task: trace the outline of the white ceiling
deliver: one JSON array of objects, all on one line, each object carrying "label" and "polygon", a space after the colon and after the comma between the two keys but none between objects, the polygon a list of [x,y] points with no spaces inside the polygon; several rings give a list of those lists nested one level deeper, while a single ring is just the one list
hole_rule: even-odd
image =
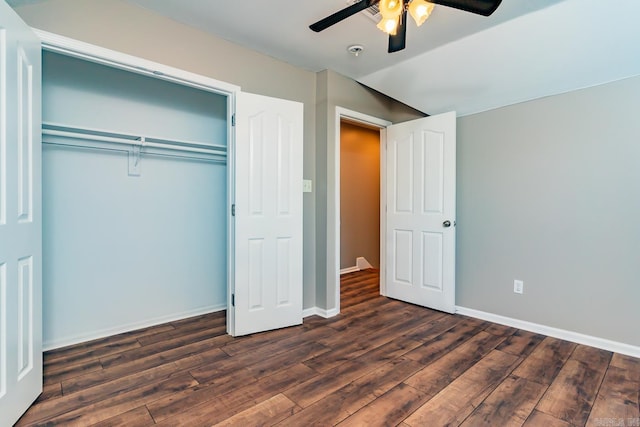
[{"label": "white ceiling", "polygon": [[[640,0],[505,0],[491,17],[484,17],[437,5],[432,15],[419,29],[409,21],[406,50],[392,54],[387,53],[387,38],[363,12],[319,33],[312,32],[308,25],[348,5],[347,0],[259,0],[249,1],[197,0],[126,0],[163,15],[300,67],[314,71],[329,69],[339,72],[428,114],[454,110],[463,115],[611,81],[640,74],[640,33],[637,22],[640,11]],[[363,44],[365,51],[356,58],[345,50],[352,44]],[[42,1],[38,0],[9,0],[14,4]]]}]

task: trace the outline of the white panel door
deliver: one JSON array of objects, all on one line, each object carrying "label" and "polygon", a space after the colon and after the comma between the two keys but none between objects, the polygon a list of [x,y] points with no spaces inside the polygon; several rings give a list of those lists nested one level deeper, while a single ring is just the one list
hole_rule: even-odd
[{"label": "white panel door", "polygon": [[455,185],[456,163],[456,114],[452,112],[386,127],[386,195],[385,254],[386,272],[384,294],[389,297],[451,313],[455,312]]},{"label": "white panel door", "polygon": [[231,333],[237,336],[294,325],[302,323],[302,214],[303,104],[295,102],[244,93],[240,93],[237,99],[236,117],[235,184],[235,290]]},{"label": "white panel door", "polygon": [[41,288],[42,265],[41,256],[41,119],[40,115],[41,105],[41,62],[40,41],[4,1],[0,1],[0,426],[12,425],[39,395],[42,389],[42,333]]}]

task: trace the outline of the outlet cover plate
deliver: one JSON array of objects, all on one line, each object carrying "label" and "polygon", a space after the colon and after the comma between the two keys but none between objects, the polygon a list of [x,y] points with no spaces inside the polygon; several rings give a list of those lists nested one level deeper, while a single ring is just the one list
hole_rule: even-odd
[{"label": "outlet cover plate", "polygon": [[514,293],[521,294],[523,294],[523,289],[524,285],[522,280],[514,280]]}]

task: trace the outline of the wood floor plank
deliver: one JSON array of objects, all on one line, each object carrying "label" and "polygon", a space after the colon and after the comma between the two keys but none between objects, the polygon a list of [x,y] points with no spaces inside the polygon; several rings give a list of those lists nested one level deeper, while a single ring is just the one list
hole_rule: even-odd
[{"label": "wood floor plank", "polygon": [[141,406],[117,415],[92,425],[92,427],[145,427],[153,425],[155,422],[145,406]]},{"label": "wood floor plank", "polygon": [[343,427],[354,426],[352,427],[369,426],[392,426],[398,424],[422,405],[427,398],[425,393],[419,391],[403,383],[401,383],[360,410],[340,423],[339,426]]},{"label": "wood floor plank", "polygon": [[523,425],[523,427],[574,427],[574,425],[564,421],[556,418],[550,415],[534,410],[530,416]]},{"label": "wood floor plank", "polygon": [[100,358],[100,362],[105,369],[111,367],[137,360],[153,355],[183,347],[196,342],[217,338],[219,342],[227,342],[225,326],[212,329],[200,330],[168,339],[127,351],[111,355],[105,356]]},{"label": "wood floor plank", "polygon": [[241,389],[248,389],[255,386],[257,380],[248,370],[243,368],[234,371],[220,370],[218,375],[205,382],[165,397],[157,399],[147,405],[149,410],[156,422],[164,420],[178,415],[187,410],[217,399],[226,393]]},{"label": "wood floor plank", "polygon": [[94,372],[102,371],[103,369],[102,365],[99,360],[93,360],[86,362],[82,362],[66,365],[55,365],[55,369],[51,369],[48,367],[43,367],[43,383],[46,385],[57,383]]},{"label": "wood floor plank", "polygon": [[487,332],[495,335],[507,337],[512,335],[518,330],[515,328],[498,324],[490,324],[484,329],[486,333]]},{"label": "wood floor plank", "polygon": [[267,377],[243,387],[237,387],[224,394],[218,395],[211,399],[199,403],[175,414],[161,421],[154,415],[158,426],[170,427],[179,426],[189,427],[194,426],[208,426],[225,420],[247,409],[260,402],[276,395],[281,390],[289,388],[303,382],[316,375],[314,371],[303,365],[297,365],[288,369]]},{"label": "wood floor plank", "polygon": [[300,408],[285,396],[281,394],[275,396],[237,414],[215,425],[222,427],[247,426],[271,426],[288,417],[296,413]]},{"label": "wood floor plank", "polygon": [[44,365],[45,369],[49,367],[53,369],[55,366],[62,365],[76,364],[96,360],[102,357],[114,354],[140,347],[141,345],[136,337],[126,337],[124,339],[109,341],[103,345],[93,347],[93,349],[82,352],[78,352],[65,356],[61,356],[54,358],[44,357]]},{"label": "wood floor plank", "polygon": [[335,425],[399,384],[412,374],[422,368],[422,365],[404,357],[400,357],[366,374],[305,408],[278,424],[280,426],[292,426],[290,427],[317,425]]},{"label": "wood floor plank", "polygon": [[427,367],[421,370],[405,381],[408,385],[434,396],[466,371],[472,367],[493,350],[504,338],[500,337],[481,331],[466,342],[439,359],[427,365]]},{"label": "wood floor plank", "polygon": [[370,371],[379,367],[403,355],[420,344],[419,342],[407,339],[397,339],[374,349],[357,358],[342,364],[336,368],[326,372],[322,375],[305,382],[286,391],[285,395],[302,407],[306,407],[339,389]]},{"label": "wood floor plank", "polygon": [[287,367],[301,363],[305,363],[314,358],[330,352],[330,348],[319,343],[311,341],[307,343],[296,347],[289,351],[283,352],[271,358],[265,359],[246,367],[257,378],[265,377]]},{"label": "wood floor plank", "polygon": [[576,347],[576,344],[570,342],[549,337],[546,337],[516,369],[514,375],[547,385],[551,383],[562,368],[564,364]]},{"label": "wood floor plank", "polygon": [[609,366],[604,379],[589,415],[586,426],[602,426],[605,420],[613,419],[620,420],[624,420],[625,424],[632,424],[629,420],[640,420],[640,361],[634,369],[625,369],[614,366]]},{"label": "wood floor plank", "polygon": [[[144,405],[150,401],[196,385],[197,383],[191,376],[184,374],[156,384],[150,384],[125,393],[120,394],[111,398],[80,407],[76,409],[47,420],[47,424],[71,426],[87,426],[100,422]],[[18,424],[21,425],[30,425],[28,424]]]},{"label": "wood floor plank", "polygon": [[611,353],[606,351],[584,346],[579,344],[568,361],[564,365],[537,406],[537,410],[576,425],[585,425],[611,358]]},{"label": "wood floor plank", "polygon": [[547,386],[518,377],[512,375],[506,379],[480,404],[462,424],[463,427],[487,426],[494,426],[498,425],[508,427],[521,426],[527,419],[546,390]]},{"label": "wood floor plank", "polygon": [[326,325],[337,331],[344,331],[358,326],[369,325],[369,322],[379,322],[381,317],[389,317],[389,313],[393,313],[397,310],[401,310],[406,306],[397,300],[385,300],[387,303],[381,306],[371,307],[371,306],[353,313],[347,313],[342,316],[337,316]]},{"label": "wood floor plank", "polygon": [[610,365],[617,367],[622,369],[631,370],[635,372],[640,372],[640,359],[631,356],[619,354],[620,353],[614,353],[611,360]]},{"label": "wood floor plank", "polygon": [[449,353],[454,349],[470,339],[483,329],[484,326],[475,322],[464,320],[450,329],[428,341],[406,355],[408,357],[424,365],[428,364]]},{"label": "wood floor plank", "polygon": [[187,323],[171,322],[175,329],[171,330],[143,336],[137,338],[137,341],[144,346],[167,340],[191,333],[201,332],[206,330],[210,331],[214,330],[221,334],[226,334],[226,320],[225,316],[197,316],[199,317]]},{"label": "wood floor plank", "polygon": [[249,367],[259,376],[265,376],[273,373],[276,369],[266,369],[267,365],[278,366],[278,359],[287,366],[294,364],[292,360],[286,360],[288,354],[293,354],[300,347],[306,346],[298,356],[306,360],[305,354],[311,357],[329,349],[321,345],[323,336],[334,335],[335,331],[325,327],[321,327],[311,330],[302,330],[302,333],[287,336],[272,341],[258,347],[251,351],[238,353],[225,360],[215,364],[207,364],[190,371],[193,376],[201,383],[209,381],[225,371],[232,371]]},{"label": "wood floor plank", "polygon": [[39,404],[45,401],[61,397],[62,395],[62,390],[61,383],[55,383],[43,385],[43,390],[34,403],[34,404]]},{"label": "wood floor plank", "polygon": [[51,399],[32,405],[20,420],[26,425],[42,423],[46,420],[60,415],[101,400],[107,399],[115,395],[126,392],[136,387],[151,383],[151,384],[168,379],[176,372],[176,367],[171,364],[161,365],[161,366],[118,379],[98,387],[93,387],[77,391],[76,393],[64,395],[56,399]]},{"label": "wood floor plank", "polygon": [[230,356],[235,356],[239,354],[249,352],[269,343],[275,340],[279,340],[297,335],[304,332],[304,327],[300,325],[299,326],[295,326],[251,335],[234,339],[229,342],[221,349]]},{"label": "wood floor plank", "polygon": [[431,341],[438,336],[457,325],[465,320],[463,317],[437,312],[433,312],[434,315],[430,319],[411,331],[404,333],[403,335],[410,339],[423,342]]},{"label": "wood floor plank", "polygon": [[404,332],[407,333],[427,322],[430,317],[429,313],[426,317],[415,316],[410,313],[402,311],[395,312],[394,320],[388,320],[386,325],[378,328],[373,328],[366,333],[361,333],[350,331],[349,332],[354,334],[348,343],[335,347],[332,351],[323,353],[305,362],[306,365],[320,372],[325,372],[349,360],[356,358],[365,353],[375,348],[385,344]]},{"label": "wood floor plank", "polygon": [[173,330],[175,328],[170,324],[161,324],[113,336],[106,337],[78,344],[47,351],[44,354],[45,363],[49,364],[57,362],[60,359],[69,359],[79,354],[85,354],[105,347],[116,346],[123,341],[127,341],[150,334],[154,334],[163,331]]},{"label": "wood floor plank", "polygon": [[474,409],[488,395],[507,377],[519,361],[518,357],[500,351],[494,350],[474,365],[435,396],[404,420],[407,425],[414,426],[436,425],[440,426],[449,425],[459,425]]},{"label": "wood floor plank", "polygon": [[67,394],[106,383],[131,374],[175,361],[188,356],[201,352],[212,350],[222,359],[227,356],[220,350],[216,352],[218,346],[223,342],[227,341],[231,338],[227,336],[220,336],[211,339],[197,342],[168,350],[158,354],[152,354],[143,358],[116,365],[112,367],[93,372],[63,381],[63,393]]},{"label": "wood floor plank", "polygon": [[521,356],[527,356],[542,342],[545,336],[531,332],[520,330],[516,330],[513,334],[507,337],[504,342],[497,347],[498,350],[511,354]]}]

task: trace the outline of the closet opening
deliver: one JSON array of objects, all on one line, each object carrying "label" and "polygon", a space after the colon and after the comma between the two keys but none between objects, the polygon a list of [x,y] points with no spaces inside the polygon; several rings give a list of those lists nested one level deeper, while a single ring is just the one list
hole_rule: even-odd
[{"label": "closet opening", "polygon": [[227,95],[153,77],[51,51],[43,50],[43,59],[43,347],[47,350],[157,324],[226,309],[229,231],[228,206],[228,154],[230,103]]}]

